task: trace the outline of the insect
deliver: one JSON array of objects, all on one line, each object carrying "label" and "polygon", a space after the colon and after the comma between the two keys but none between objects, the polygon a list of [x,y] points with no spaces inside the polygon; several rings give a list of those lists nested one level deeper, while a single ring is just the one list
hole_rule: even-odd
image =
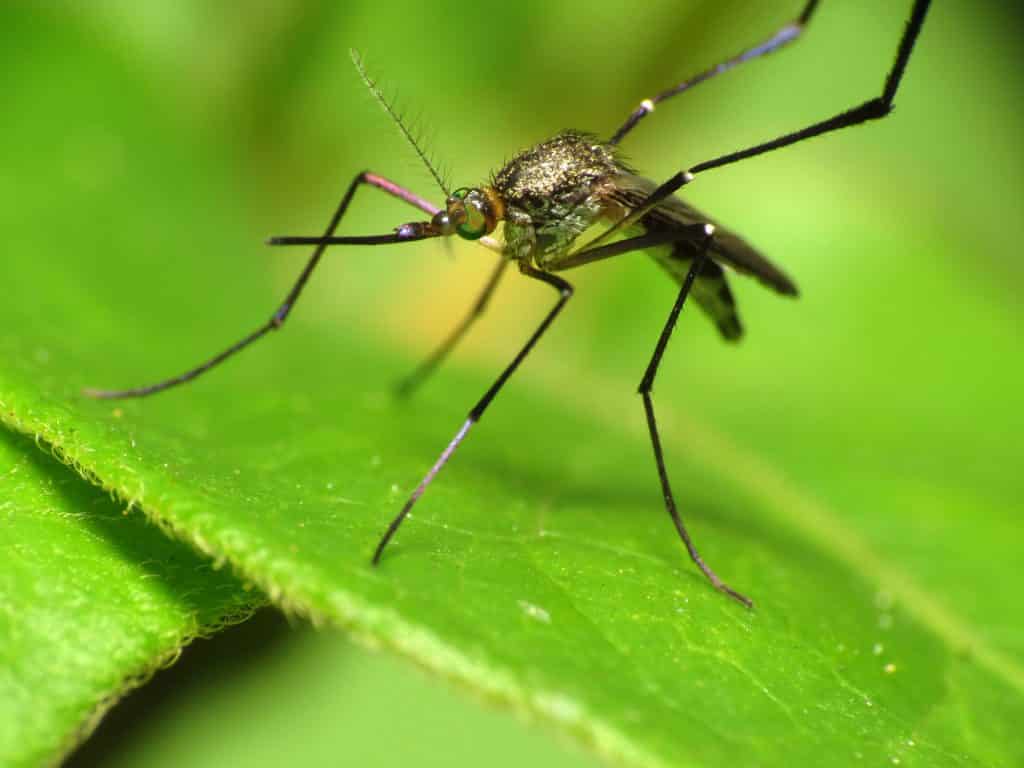
[{"label": "insect", "polygon": [[[96,398],[144,397],[195,379],[285,323],[328,245],[388,245],[455,236],[477,242],[499,253],[498,263],[470,312],[444,343],[403,384],[400,391],[410,392],[442,362],[486,306],[508,265],[513,262],[523,276],[550,286],[559,294],[556,302],[519,351],[478,402],[385,531],[371,560],[378,564],[385,548],[413,507],[573,295],[573,286],[558,273],[631,251],[646,250],[681,286],[639,386],[665,506],[690,557],[714,587],[750,608],[753,601],[727,585],[700,556],[680,515],[670,486],[651,394],[660,363],[687,298],[691,295],[726,340],[739,339],[742,329],[726,276],[728,270],[750,275],[780,294],[796,296],[796,284],[748,243],[674,195],[699,174],[818,136],[888,115],[931,1],[915,0],[880,95],[824,120],[753,146],[702,162],[676,173],[660,185],[640,175],[619,157],[618,144],[661,103],[743,63],[778,50],[800,37],[816,12],[820,0],[809,0],[798,17],[762,42],[693,77],[644,100],[608,140],[578,131],[566,131],[517,154],[484,185],[449,190],[419,145],[353,53],[361,77],[424,162],[447,199],[442,209],[381,175],[363,171],[352,180],[322,236],[272,238],[268,243],[277,246],[313,246],[312,255],[285,299],[265,324],[213,357],[182,374],[148,386],[119,390],[85,390]],[[357,190],[372,186],[424,212],[430,219],[403,223],[388,234],[361,236],[334,235]],[[503,222],[503,242],[491,236]],[[596,236],[581,245],[584,233],[595,231]]]}]

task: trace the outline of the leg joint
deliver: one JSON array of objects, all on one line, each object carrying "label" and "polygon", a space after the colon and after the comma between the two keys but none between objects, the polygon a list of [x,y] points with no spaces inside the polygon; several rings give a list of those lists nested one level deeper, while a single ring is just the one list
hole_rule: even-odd
[{"label": "leg joint", "polygon": [[276,330],[282,327],[291,309],[292,305],[291,303],[286,303],[277,310],[271,318],[270,325],[272,330]]},{"label": "leg joint", "polygon": [[879,119],[883,118],[892,112],[893,108],[892,103],[881,98],[875,98],[862,105],[866,119]]}]

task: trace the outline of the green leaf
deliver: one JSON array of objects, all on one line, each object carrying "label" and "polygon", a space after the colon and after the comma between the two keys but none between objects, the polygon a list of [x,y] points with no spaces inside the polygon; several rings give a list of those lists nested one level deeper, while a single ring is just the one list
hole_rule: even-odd
[{"label": "green leaf", "polygon": [[127,514],[105,494],[86,483],[24,438],[4,430],[0,434],[0,558],[0,748],[0,763],[5,766],[51,764],[84,737],[119,696],[174,659],[184,643],[244,617],[262,599],[245,589],[226,571],[218,571],[184,545],[171,540],[136,513]]},{"label": "green leaf", "polygon": [[[457,267],[428,245],[331,254],[285,331],[195,384],[153,399],[112,404],[84,401],[79,387],[132,385],[178,372],[265,320],[299,267],[301,252],[261,253],[254,245],[268,234],[307,234],[320,228],[350,174],[364,167],[407,178],[372,104],[357,113],[355,90],[336,86],[347,46],[310,51],[307,80],[325,89],[278,87],[271,110],[255,88],[224,114],[130,65],[84,35],[21,23],[7,69],[25,73],[8,95],[8,142],[21,148],[0,179],[14,290],[0,309],[0,419],[58,450],[99,484],[254,582],[287,609],[339,626],[513,709],[572,734],[604,756],[635,765],[829,764],[1012,765],[1024,759],[1024,652],[1016,575],[1021,419],[1020,308],[1011,286],[1020,269],[996,259],[1020,239],[1020,178],[1008,172],[971,176],[1017,144],[1018,105],[983,84],[1020,80],[1012,65],[986,63],[973,85],[948,83],[946,49],[1013,48],[964,23],[968,5],[931,18],[893,119],[709,177],[694,199],[746,231],[799,277],[804,296],[796,305],[739,284],[749,338],[736,350],[720,344],[697,316],[686,313],[655,392],[675,489],[706,560],[760,606],[749,613],[712,590],[690,565],[663,512],[639,404],[629,397],[673,297],[673,288],[640,256],[578,274],[578,297],[427,493],[376,570],[367,564],[378,536],[500,368],[554,299],[540,287],[508,288],[456,360],[411,403],[395,404],[387,390],[462,312],[489,266],[472,250]],[[716,112],[687,136],[694,146],[732,148],[851,103],[833,84],[878,88],[858,57],[807,72],[864,39],[895,41],[903,12],[867,19],[837,8],[801,50],[721,84]],[[566,121],[553,102],[522,131],[493,117],[515,97],[497,100],[474,64],[487,49],[481,29],[479,48],[459,49],[451,70],[469,73],[440,115],[466,175]],[[673,31],[654,27],[611,69],[598,52],[568,56],[554,39],[508,63],[507,71],[558,90],[607,79],[570,68],[588,65],[615,77],[671,46]],[[706,89],[636,139],[636,158],[652,168],[679,163],[665,137],[711,102]],[[444,13],[410,24],[360,6],[396,50],[454,34]],[[385,232],[409,212],[368,192],[352,211],[351,232]],[[433,94],[424,66],[408,62],[415,92]],[[958,120],[939,125],[939,103],[961,104]],[[644,70],[629,92],[647,93],[653,74]],[[61,89],[60,113],[39,96]],[[578,88],[592,115],[597,94]]]}]

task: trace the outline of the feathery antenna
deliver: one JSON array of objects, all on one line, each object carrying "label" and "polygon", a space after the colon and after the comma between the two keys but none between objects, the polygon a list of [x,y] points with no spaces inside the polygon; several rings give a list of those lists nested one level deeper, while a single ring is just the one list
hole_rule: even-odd
[{"label": "feathery antenna", "polygon": [[432,162],[429,155],[421,146],[419,142],[407,126],[395,108],[393,102],[387,99],[374,80],[370,77],[365,68],[361,57],[356,49],[350,49],[350,55],[357,70],[362,80],[378,102],[395,123],[404,137],[427,168],[439,187],[446,196],[451,195],[448,186]]}]

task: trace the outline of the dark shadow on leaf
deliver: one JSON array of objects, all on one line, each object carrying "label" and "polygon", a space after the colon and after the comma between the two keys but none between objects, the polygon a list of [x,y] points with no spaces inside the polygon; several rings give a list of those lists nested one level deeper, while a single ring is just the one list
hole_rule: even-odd
[{"label": "dark shadow on leaf", "polygon": [[158,673],[144,686],[131,693],[109,713],[89,740],[82,745],[70,756],[65,765],[74,768],[106,765],[114,762],[121,753],[132,754],[133,740],[143,738],[147,729],[160,727],[164,718],[183,704],[200,699],[202,690],[231,685],[232,681],[247,674],[288,642],[291,630],[285,616],[274,610],[266,609],[259,612],[247,621],[209,638],[198,640],[186,648],[173,666]]}]

